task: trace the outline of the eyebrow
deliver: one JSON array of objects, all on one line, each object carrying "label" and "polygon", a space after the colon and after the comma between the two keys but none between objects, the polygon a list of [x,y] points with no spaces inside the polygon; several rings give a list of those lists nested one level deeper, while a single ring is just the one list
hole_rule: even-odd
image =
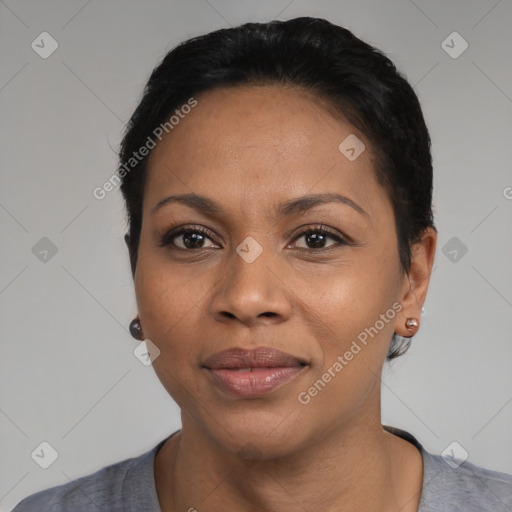
[{"label": "eyebrow", "polygon": [[[295,214],[299,214],[304,213],[317,206],[329,203],[336,202],[349,206],[359,213],[368,216],[368,213],[360,206],[350,199],[339,194],[331,193],[324,193],[322,194],[308,195],[286,201],[277,206],[274,210],[275,216],[279,219]],[[193,193],[188,194],[170,195],[163,198],[152,208],[151,213],[153,215],[166,205],[174,203],[182,204],[209,216],[216,217],[222,216],[225,212],[221,206],[213,200],[207,197]]]}]

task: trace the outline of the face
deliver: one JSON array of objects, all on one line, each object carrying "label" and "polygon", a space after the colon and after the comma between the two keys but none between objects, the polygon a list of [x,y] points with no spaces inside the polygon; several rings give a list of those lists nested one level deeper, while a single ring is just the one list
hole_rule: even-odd
[{"label": "face", "polygon": [[[150,156],[143,206],[143,220],[135,279],[138,310],[145,338],[150,340],[161,350],[153,365],[160,380],[182,410],[183,427],[200,432],[228,452],[237,453],[249,444],[267,456],[291,453],[336,430],[349,429],[371,417],[379,421],[380,373],[394,331],[406,321],[401,302],[411,283],[400,267],[393,210],[386,192],[377,181],[371,160],[371,148],[365,137],[316,98],[298,90],[273,86],[242,88],[222,88],[197,96],[197,106],[159,143]],[[355,160],[350,149],[343,155],[338,146],[350,135],[356,135],[367,147]],[[241,359],[235,354],[211,357],[227,349],[262,349]],[[256,359],[275,368],[236,372]],[[192,194],[207,199],[208,203],[190,200]],[[189,202],[168,197],[189,194]],[[273,349],[288,354],[280,360]],[[313,195],[317,200],[296,201]]]}]

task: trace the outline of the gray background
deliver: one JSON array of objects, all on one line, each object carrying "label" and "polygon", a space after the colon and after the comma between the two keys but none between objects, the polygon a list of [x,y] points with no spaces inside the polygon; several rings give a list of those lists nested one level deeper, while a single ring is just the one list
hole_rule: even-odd
[{"label": "gray background", "polygon": [[[0,0],[1,67],[0,102],[1,187],[0,192],[1,265],[0,284],[1,339],[0,422],[0,508],[6,512],[27,494],[88,474],[105,465],[143,453],[180,426],[179,411],[150,368],[142,365],[132,353],[136,345],[126,329],[137,310],[123,237],[126,227],[121,196],[117,189],[100,202],[91,193],[114,173],[122,129],[137,103],[148,75],[164,54],[183,39],[229,25],[307,15],[320,16],[347,27],[358,36],[384,50],[416,87],[432,137],[435,169],[435,211],[439,234],[436,264],[420,330],[409,353],[385,369],[383,381],[383,422],[409,430],[431,451],[439,454],[454,440],[467,450],[470,462],[512,474],[512,343],[512,236],[512,153],[512,71],[510,63],[512,5],[511,1],[338,1],[306,0],[238,1],[216,0],[166,1],[24,1]],[[44,440],[57,450],[59,458],[46,471],[35,463],[30,454]],[[30,46],[46,30],[60,45],[50,57],[43,59]],[[451,57],[441,45],[456,30],[470,45],[458,58]],[[58,252],[43,257],[44,236],[53,242]],[[448,41],[454,52],[461,49],[461,40]]]}]

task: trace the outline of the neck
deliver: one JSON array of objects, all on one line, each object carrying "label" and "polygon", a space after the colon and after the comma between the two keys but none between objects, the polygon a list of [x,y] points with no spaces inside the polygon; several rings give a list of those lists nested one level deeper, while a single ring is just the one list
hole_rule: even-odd
[{"label": "neck", "polygon": [[194,424],[184,416],[182,431],[171,438],[160,451],[155,462],[155,477],[159,499],[163,512],[179,510],[236,510],[257,511],[266,510],[295,511],[299,509],[352,512],[358,510],[416,512],[421,491],[422,470],[419,475],[417,469],[421,454],[409,443],[383,430],[379,416],[373,421],[362,417],[356,424],[335,428],[323,438],[295,453],[278,459],[262,460],[242,460],[223,451]]}]

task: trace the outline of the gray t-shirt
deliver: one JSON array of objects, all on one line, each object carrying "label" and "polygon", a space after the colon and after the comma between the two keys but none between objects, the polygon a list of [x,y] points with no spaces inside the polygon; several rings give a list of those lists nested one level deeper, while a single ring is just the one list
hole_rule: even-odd
[{"label": "gray t-shirt", "polygon": [[[157,444],[153,449],[138,457],[125,460],[103,468],[96,472],[68,483],[35,493],[21,501],[12,512],[92,512],[100,511],[117,512],[161,512],[155,486],[153,467],[156,453],[170,436]],[[413,435],[395,427],[382,426],[389,432],[409,441],[419,449],[423,458],[423,487],[418,512],[512,512],[512,475],[493,471],[476,466],[466,461],[454,469],[440,455],[434,455],[426,451]]]}]

